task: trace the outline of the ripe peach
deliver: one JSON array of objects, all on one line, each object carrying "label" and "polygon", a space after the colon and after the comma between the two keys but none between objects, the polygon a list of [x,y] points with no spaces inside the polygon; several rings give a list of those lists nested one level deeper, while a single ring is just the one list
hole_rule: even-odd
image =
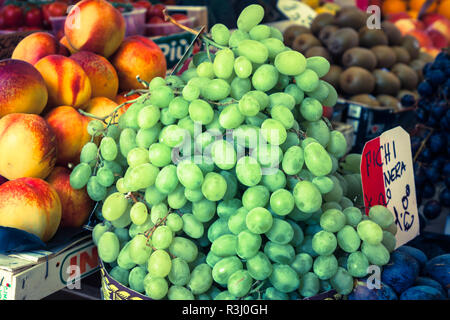
[{"label": "ripe peach", "polygon": [[114,99],[118,91],[119,82],[117,72],[109,61],[103,57],[88,51],[79,51],[71,56],[70,58],[76,61],[83,69],[86,73],[90,81],[92,90],[92,97],[106,97],[110,99]]},{"label": "ripe peach", "polygon": [[63,227],[81,227],[86,221],[90,213],[93,208],[94,204],[87,193],[85,188],[77,190],[73,189],[70,184],[70,170],[64,167],[55,167],[51,174],[47,179],[48,183],[55,189],[59,196],[62,208],[62,216],[60,225]]},{"label": "ripe peach", "polygon": [[63,36],[60,40],[59,42],[63,45],[69,50],[70,54],[73,54],[77,52],[77,50],[72,47],[68,41],[66,37],[67,36]]},{"label": "ripe peach", "polygon": [[45,82],[41,74],[29,63],[24,61],[11,59],[0,60],[0,118],[11,113],[27,113],[40,114],[46,106],[48,99],[48,94]]},{"label": "ripe peach", "polygon": [[25,177],[32,177],[44,179],[50,174],[56,162],[57,148],[56,136],[51,128],[43,118],[37,115],[20,113],[14,113],[5,116],[0,119],[0,174],[10,180]]},{"label": "ripe peach", "polygon": [[136,99],[140,97],[140,94],[136,93],[132,94],[133,95],[126,96],[124,95],[128,92],[122,92],[116,95],[115,102],[119,105],[124,103],[127,103],[122,107],[121,109],[124,113],[130,107],[132,103],[128,103],[125,102]]},{"label": "ripe peach", "polygon": [[140,36],[130,36],[125,39],[117,51],[111,59],[113,65],[117,70],[119,77],[119,86],[121,90],[126,91],[133,89],[141,89],[145,87],[137,81],[136,76],[140,76],[141,79],[149,82],[156,76],[165,77],[167,69],[166,59],[161,49],[150,39]]},{"label": "ripe peach", "polygon": [[59,55],[50,55],[43,58],[36,63],[35,66],[43,77],[47,87],[49,95],[49,99],[48,103],[49,107],[54,107],[63,105],[78,108],[84,104],[90,99],[92,90],[90,82],[88,77],[80,65],[70,58]]},{"label": "ripe peach", "polygon": [[57,152],[57,163],[63,165],[70,163],[76,164],[79,163],[79,159],[82,147],[88,142],[90,141],[90,136],[87,131],[87,126],[90,120],[89,118],[79,113],[75,108],[68,106],[62,106],[51,110],[46,116],[45,119],[52,129],[56,136],[58,154]]},{"label": "ripe peach", "polygon": [[57,192],[45,181],[38,178],[29,178],[26,177],[6,182],[0,186],[0,225],[20,229],[32,233],[39,237],[42,241],[46,242],[52,238],[58,229],[61,220],[62,212],[61,203]]},{"label": "ripe peach", "polygon": [[67,16],[64,28],[65,34],[70,45],[77,50],[90,51],[101,55],[105,57],[111,56],[119,47],[125,36],[125,21],[121,13],[105,0],[83,0],[74,5]]},{"label": "ripe peach", "polygon": [[[117,103],[107,98],[103,97],[95,97],[90,100],[85,106],[85,111],[97,117],[103,117],[107,116],[113,112],[116,107],[118,107]],[[120,116],[124,113],[123,107],[118,110],[116,120],[117,121]],[[107,124],[110,120],[109,116],[105,121]],[[88,118],[91,120],[94,118]]]},{"label": "ripe peach", "polygon": [[45,32],[37,32],[31,34],[20,41],[14,50],[11,58],[25,61],[30,63],[34,65],[37,62],[42,58],[46,56],[55,54],[67,56],[69,55],[69,50],[64,46],[60,44],[54,36],[49,33]]}]

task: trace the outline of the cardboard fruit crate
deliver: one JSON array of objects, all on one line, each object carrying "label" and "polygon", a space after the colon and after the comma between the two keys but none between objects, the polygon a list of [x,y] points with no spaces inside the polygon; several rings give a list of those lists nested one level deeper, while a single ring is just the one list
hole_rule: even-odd
[{"label": "cardboard fruit crate", "polygon": [[95,272],[99,269],[97,248],[92,241],[91,234],[84,233],[70,242],[50,251],[42,250],[37,250],[7,255],[0,255],[0,300],[36,300],[41,299],[66,287],[75,290],[82,284],[78,281]]}]

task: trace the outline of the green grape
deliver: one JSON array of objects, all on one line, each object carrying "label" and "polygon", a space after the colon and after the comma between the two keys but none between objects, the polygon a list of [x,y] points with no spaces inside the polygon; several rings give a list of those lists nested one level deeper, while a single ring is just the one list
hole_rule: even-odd
[{"label": "green grape", "polygon": [[267,256],[263,252],[259,251],[256,255],[246,261],[246,266],[249,273],[253,279],[262,281],[268,278],[271,274],[273,270],[272,264]]},{"label": "green grape", "polygon": [[317,100],[320,102],[324,101],[328,96],[329,94],[329,88],[325,83],[325,81],[321,80],[319,80],[319,84],[316,89],[310,92],[308,92],[308,96]]},{"label": "green grape", "polygon": [[322,197],[320,192],[318,188],[312,183],[308,181],[299,181],[295,186],[293,190],[293,194],[296,206],[301,211],[305,213],[311,213],[315,212],[321,208],[322,202]]},{"label": "green grape", "polygon": [[172,265],[172,261],[169,255],[166,251],[157,249],[150,256],[148,261],[147,270],[151,277],[159,277],[163,278],[167,276],[171,269]]},{"label": "green grape", "polygon": [[236,235],[237,235],[242,231],[246,230],[247,229],[246,222],[246,217],[249,211],[242,207],[238,209],[229,217],[227,224],[228,222],[228,227],[231,232]]},{"label": "green grape", "polygon": [[136,146],[148,149],[150,145],[156,141],[160,132],[161,128],[161,124],[159,123],[149,129],[140,129],[137,133],[135,137]]},{"label": "green grape", "polygon": [[370,263],[375,265],[382,266],[388,263],[389,261],[390,256],[389,252],[384,245],[380,243],[375,245],[368,243],[363,240],[361,248],[362,253],[365,255]]},{"label": "green grape", "polygon": [[164,144],[160,143],[155,143],[150,146],[150,147],[148,151],[148,158],[152,164],[158,167],[162,167],[166,166],[171,163],[171,152],[172,152],[171,148]]},{"label": "green grape", "polygon": [[168,284],[166,280],[162,277],[154,276],[150,276],[149,272],[148,275],[144,278],[144,282],[145,292],[147,296],[154,300],[160,300],[166,296],[168,292]]},{"label": "green grape", "polygon": [[250,61],[250,60],[243,56],[238,56],[234,61],[234,71],[237,76],[238,77],[244,79],[248,78],[252,73],[252,65]]},{"label": "green grape", "polygon": [[253,283],[253,279],[252,278],[247,270],[236,270],[229,278],[227,284],[228,291],[234,296],[238,297],[242,297],[249,293],[250,290]]},{"label": "green grape", "polygon": [[120,247],[120,243],[118,238],[116,234],[109,231],[105,231],[101,236],[98,241],[98,253],[100,258],[103,262],[110,263],[114,262],[117,258],[119,254]]},{"label": "green grape", "polygon": [[197,239],[201,238],[204,232],[204,227],[202,223],[192,214],[187,213],[189,214],[184,214],[182,215],[183,225],[183,229],[182,229],[186,234],[192,238]]},{"label": "green grape", "polygon": [[377,205],[372,207],[371,207],[369,211],[369,215],[370,219],[380,226],[380,227],[384,229],[389,227],[390,225],[394,223],[394,218],[391,212],[385,207],[381,205]]},{"label": "green grape", "polygon": [[251,157],[246,156],[239,159],[236,164],[236,175],[238,180],[244,185],[249,187],[257,185],[261,181],[262,177],[262,173],[261,168],[257,160]]},{"label": "green grape", "polygon": [[93,161],[96,160],[98,151],[97,145],[93,142],[87,142],[83,147],[80,154],[80,162],[82,163],[86,163],[88,164]]},{"label": "green grape", "polygon": [[128,270],[132,269],[136,265],[131,259],[129,254],[129,250],[130,242],[127,242],[120,251],[118,256],[117,259],[118,266],[124,269]]},{"label": "green grape", "polygon": [[277,169],[275,173],[268,175],[267,174],[262,176],[262,180],[261,183],[268,188],[270,192],[273,192],[286,186],[286,177],[282,170]]},{"label": "green grape", "polygon": [[113,172],[109,169],[105,167],[101,167],[103,168],[99,168],[97,172],[97,180],[99,184],[105,187],[109,187],[113,184],[115,179],[114,176]]},{"label": "green grape", "polygon": [[236,77],[232,80],[231,85],[231,94],[230,92],[231,97],[237,100],[241,99],[245,94],[251,90],[251,83],[250,79],[246,78],[245,79],[237,77]]},{"label": "green grape", "polygon": [[218,201],[222,199],[225,194],[227,186],[226,181],[219,173],[209,172],[205,177],[202,186],[202,192],[206,199],[212,201]]},{"label": "green grape", "polygon": [[186,238],[182,237],[174,237],[173,241],[169,247],[169,252],[173,255],[180,258],[184,259],[187,263],[193,262],[196,258],[198,254],[198,249],[194,242]]},{"label": "green grape", "polygon": [[324,212],[320,218],[320,226],[325,230],[329,232],[333,232],[334,233],[339,231],[345,226],[346,222],[346,216],[340,210],[336,209],[329,209]]},{"label": "green grape", "polygon": [[259,90],[252,90],[247,93],[248,96],[251,96],[255,98],[258,102],[260,106],[260,109],[263,110],[267,108],[270,104],[270,99],[268,95],[264,92]]},{"label": "green grape", "polygon": [[268,55],[270,59],[273,59],[280,53],[285,49],[284,42],[279,39],[271,37],[268,37],[259,41],[265,45],[268,50]]},{"label": "green grape", "polygon": [[216,264],[220,261],[224,259],[223,257],[216,256],[215,254],[210,251],[208,252],[206,259],[206,263],[212,268],[214,268]]},{"label": "green grape", "polygon": [[295,106],[295,99],[290,95],[286,93],[282,92],[276,92],[269,95],[269,106],[272,108],[279,106],[283,106],[287,108],[292,112]]},{"label": "green grape", "polygon": [[129,271],[118,266],[115,266],[110,272],[111,277],[115,279],[123,285],[128,287],[128,283]]},{"label": "green grape", "polygon": [[[260,143],[250,152],[250,156],[257,159],[262,168],[269,168],[269,171],[274,171],[279,165],[283,158],[283,153],[280,147],[275,145],[271,145],[264,143]],[[265,174],[268,172],[266,171]]]},{"label": "green grape", "polygon": [[245,118],[245,116],[240,112],[238,104],[233,104],[226,106],[221,112],[219,116],[219,122],[222,127],[226,129],[234,129],[238,127],[244,122]]},{"label": "green grape", "polygon": [[228,290],[225,290],[216,295],[213,299],[214,300],[237,300],[237,297],[236,297],[230,294]]},{"label": "green grape", "polygon": [[220,171],[219,173],[224,177],[227,183],[227,189],[225,194],[223,198],[223,200],[230,200],[234,198],[237,192],[237,179],[235,175],[227,171]]},{"label": "green grape", "polygon": [[360,238],[355,230],[352,226],[348,225],[346,225],[338,232],[337,236],[337,240],[340,248],[346,252],[351,253],[352,253],[358,250],[360,246],[361,242]]},{"label": "green grape", "polygon": [[196,76],[189,80],[190,81],[186,84],[189,85],[196,86],[200,91],[201,94],[201,89],[207,85],[210,81],[211,79],[204,77],[200,77]]},{"label": "green grape", "polygon": [[295,270],[288,265],[284,264],[274,264],[273,271],[269,278],[270,283],[272,284],[274,288],[282,292],[287,293],[291,292],[298,289],[300,281],[298,276]]},{"label": "green grape", "polygon": [[396,246],[396,239],[394,235],[388,231],[383,231],[383,238],[382,243],[390,253],[394,251]]},{"label": "green grape", "polygon": [[217,238],[212,242],[211,249],[210,249],[215,255],[223,257],[231,256],[236,254],[237,238],[235,235],[231,234],[224,234]]},{"label": "green grape", "polygon": [[124,228],[130,225],[131,223],[130,212],[131,206],[128,206],[128,207],[124,214],[121,215],[118,219],[114,220],[111,221],[111,224],[116,228]]},{"label": "green grape", "polygon": [[244,31],[238,29],[236,30],[235,30],[231,33],[229,41],[229,45],[232,49],[233,48],[237,47],[240,42],[247,39],[250,39],[250,37],[248,33]]},{"label": "green grape", "polygon": [[160,222],[168,213],[169,210],[166,204],[167,203],[161,202],[163,203],[160,203],[151,207],[150,217],[153,223],[156,224]]},{"label": "green grape", "polygon": [[191,292],[196,295],[204,293],[210,289],[213,281],[212,274],[212,270],[210,266],[204,263],[197,266],[192,270],[190,279],[188,285],[187,285]]},{"label": "green grape", "polygon": [[181,286],[174,285],[169,288],[167,295],[168,300],[195,300],[195,298],[193,294],[186,288]]},{"label": "green grape", "polygon": [[167,201],[169,206],[174,209],[179,209],[183,207],[186,204],[187,200],[185,196],[184,197],[184,192],[185,188],[183,186],[179,185],[178,185],[176,189],[171,193],[168,196]]},{"label": "green grape", "polygon": [[153,91],[151,95],[149,100],[151,105],[152,105],[156,106],[160,108],[164,108],[168,107],[169,103],[173,100],[174,96],[174,92],[173,91],[170,87],[166,86],[160,86],[154,90]]},{"label": "green grape", "polygon": [[341,201],[339,203],[343,209],[351,207],[353,207],[353,203],[350,199],[346,197],[342,197]]},{"label": "green grape", "polygon": [[238,29],[243,31],[248,32],[255,26],[259,24],[263,19],[264,15],[264,10],[262,6],[256,4],[252,4],[244,8],[238,17],[237,22]]},{"label": "green grape", "polygon": [[159,142],[163,143],[170,147],[178,147],[182,145],[184,141],[188,136],[188,131],[184,128],[181,127],[181,121],[184,119],[181,119],[179,123],[180,123],[180,126],[174,124],[166,126],[161,130],[159,138]]},{"label": "green grape", "polygon": [[274,38],[275,38],[281,41],[284,41],[284,39],[283,35],[281,31],[274,27],[270,27],[271,31],[271,37]]},{"label": "green grape", "polygon": [[126,228],[114,228],[114,231],[113,231],[117,236],[122,247],[131,239],[129,235],[129,230]]},{"label": "green grape", "polygon": [[246,94],[240,99],[238,106],[240,113],[245,116],[255,116],[259,113],[260,109],[260,106],[258,100],[250,95]]},{"label": "green grape", "polygon": [[129,151],[127,157],[127,162],[129,166],[129,167],[133,168],[138,166],[142,164],[148,163],[148,150],[144,148],[140,147],[136,147]]},{"label": "green grape", "polygon": [[312,257],[314,258],[318,256],[318,255],[312,248],[312,236],[310,235],[306,235],[304,238],[304,240],[300,246],[298,247],[296,247],[296,253],[303,253],[303,252],[308,254]]},{"label": "green grape", "polygon": [[70,175],[70,184],[72,188],[76,190],[81,189],[86,186],[92,173],[91,167],[86,163],[81,163],[77,165],[76,165],[72,171]]},{"label": "green grape", "polygon": [[126,158],[128,154],[128,152],[137,146],[136,143],[136,133],[133,129],[129,128],[125,128],[127,129],[122,130],[119,140],[119,146],[121,154]]},{"label": "green grape", "polygon": [[150,229],[154,226],[154,224],[151,220],[151,218],[149,215],[148,217],[144,224],[140,225],[131,224],[130,228],[129,229],[129,234],[130,238],[134,238],[138,233],[143,233]]},{"label": "green grape", "polygon": [[318,76],[313,70],[306,68],[303,72],[295,76],[296,83],[299,88],[303,91],[305,92],[309,92],[313,91],[318,87],[319,83],[319,78]]},{"label": "green grape", "polygon": [[223,218],[220,218],[216,220],[209,226],[207,236],[208,239],[211,243],[215,241],[215,240],[223,235],[227,234],[231,234],[230,230],[228,229],[228,225],[227,220]]},{"label": "green grape", "polygon": [[104,130],[104,125],[101,121],[97,120],[91,120],[88,124],[87,128],[87,132],[92,136],[99,136]]},{"label": "green grape", "polygon": [[189,189],[185,188],[184,191],[184,195],[186,199],[194,203],[199,201],[203,199],[204,198],[201,188],[195,189]]},{"label": "green grape", "polygon": [[246,217],[246,225],[248,229],[252,232],[257,234],[261,234],[265,233],[271,229],[273,222],[273,218],[270,212],[266,209],[262,207],[258,207],[249,211]]},{"label": "green grape", "polygon": [[[299,52],[291,50],[292,51],[284,51],[279,53],[275,58],[274,64],[278,71],[283,74],[290,76],[297,76],[303,74],[305,70],[306,66],[306,60],[304,56]],[[303,90],[306,91],[308,90]]]},{"label": "green grape", "polygon": [[214,117],[214,112],[210,104],[204,100],[200,99],[197,99],[190,102],[189,107],[189,115],[191,119],[195,122],[199,122],[204,125],[211,123]]},{"label": "green grape", "polygon": [[169,246],[172,241],[173,237],[173,233],[171,229],[167,226],[158,226],[154,231],[152,235],[152,241],[153,245],[156,249],[160,249],[163,250],[169,247]]},{"label": "green grape", "polygon": [[332,168],[332,163],[331,159],[329,155],[322,145],[316,142],[312,142],[307,145],[304,149],[304,154],[305,162],[306,166],[311,173],[316,176],[324,176],[330,173]]},{"label": "green grape", "polygon": [[321,193],[321,194],[325,194],[329,192],[333,189],[334,183],[332,179],[326,176],[321,176],[319,177],[314,177],[312,181],[313,184],[318,188]]},{"label": "green grape", "polygon": [[300,277],[299,286],[299,293],[304,297],[309,297],[314,296],[318,294],[320,290],[320,281],[316,274],[312,272],[307,272]]},{"label": "green grape", "polygon": [[113,138],[115,140],[117,140],[119,138],[121,130],[120,129],[118,125],[112,125],[112,124],[107,127],[107,131],[106,136]]},{"label": "green grape", "polygon": [[369,244],[374,245],[380,244],[383,238],[383,231],[379,225],[374,222],[370,220],[366,220],[358,223],[357,228],[357,232],[360,238],[365,242]]},{"label": "green grape", "polygon": [[98,245],[98,241],[102,235],[106,232],[110,230],[111,226],[109,223],[101,222],[103,223],[97,223],[94,227],[92,231],[92,238],[95,245]]},{"label": "green grape", "polygon": [[269,198],[270,194],[268,189],[264,186],[258,185],[259,186],[254,186],[249,188],[243,193],[242,198],[242,204],[245,209],[249,211],[257,207],[265,207],[268,202],[269,202]]},{"label": "green grape", "polygon": [[[189,102],[190,102],[199,98],[200,94],[200,88],[196,86],[187,84],[182,90],[182,95],[185,100]],[[169,103],[169,107],[170,109],[170,105]]]},{"label": "green grape", "polygon": [[317,75],[320,78],[326,75],[328,72],[330,68],[330,64],[328,60],[321,56],[313,56],[315,57],[310,57],[306,59],[306,67],[309,69],[313,70]]},{"label": "green grape", "polygon": [[297,222],[294,221],[290,219],[286,219],[286,220],[291,226],[293,230],[293,235],[292,240],[288,243],[290,244],[294,247],[297,247],[301,245],[304,240],[304,234],[302,229]]},{"label": "green grape", "polygon": [[173,118],[177,119],[181,119],[189,115],[188,109],[189,107],[189,102],[185,99],[181,97],[175,97],[170,103],[168,107],[168,111]]},{"label": "green grape", "polygon": [[266,25],[256,25],[250,30],[249,31],[250,38],[253,40],[257,40],[260,41],[264,39],[269,38],[271,33],[270,27]]},{"label": "green grape", "polygon": [[251,258],[257,254],[260,248],[262,243],[262,239],[259,234],[255,234],[248,230],[244,230],[238,234],[237,239],[236,252],[239,257],[247,260]]},{"label": "green grape", "polygon": [[145,163],[133,168],[130,167],[127,171],[124,177],[124,185],[130,189],[130,191],[137,191],[141,189],[145,189],[155,184],[160,173],[160,170],[156,167],[149,163]]},{"label": "green grape", "polygon": [[106,188],[102,185],[99,182],[97,177],[95,176],[91,176],[88,181],[86,188],[88,194],[91,199],[95,201],[101,201],[105,199],[106,195]]},{"label": "green grape", "polygon": [[181,78],[180,76],[172,75],[168,75],[165,79],[167,84],[170,86],[174,88],[182,88],[185,84],[185,83]]},{"label": "green grape", "polygon": [[397,226],[395,223],[392,223],[392,224],[388,226],[385,230],[389,232],[394,235],[396,235],[397,231],[398,231]]},{"label": "green grape", "polygon": [[170,228],[172,232],[177,232],[183,229],[183,221],[181,217],[177,214],[175,213],[171,213],[167,216],[166,221],[166,226]]},{"label": "green grape", "polygon": [[217,206],[217,213],[219,217],[228,220],[238,209],[242,207],[242,203],[241,200],[233,198],[233,199],[221,201]]},{"label": "green grape", "polygon": [[294,249],[291,245],[287,244],[283,244],[285,245],[275,243],[271,241],[267,241],[264,247],[264,252],[270,260],[274,261],[275,263],[288,264],[292,263],[295,257],[295,251]]},{"label": "green grape", "polygon": [[343,190],[338,179],[334,176],[329,176],[333,181],[334,182],[333,189],[328,193],[324,194],[323,199],[324,197],[324,200],[329,202],[332,201],[339,203],[341,201],[343,194]]},{"label": "green grape", "polygon": [[280,145],[284,143],[286,141],[287,135],[286,129],[280,121],[273,119],[266,119],[261,126],[261,133],[265,140],[269,143],[273,145]]},{"label": "green grape", "polygon": [[[219,101],[228,97],[231,92],[231,87],[229,83],[225,80],[223,79],[213,79],[206,84],[206,86],[201,88],[201,95],[206,99],[214,101]],[[204,107],[202,106],[202,108],[206,108]],[[192,114],[191,117],[192,119]]]},{"label": "green grape", "polygon": [[323,120],[319,120],[319,121],[308,122],[307,124],[306,133],[307,136],[315,139],[325,148],[328,144],[330,140],[330,131],[328,127],[324,121]]},{"label": "green grape", "polygon": [[312,247],[315,252],[320,255],[324,255],[324,256],[332,254],[335,250],[337,246],[337,241],[335,236],[333,233],[323,230],[318,232],[313,236],[312,241]]},{"label": "green grape", "polygon": [[152,186],[148,187],[145,191],[145,196],[144,194],[145,201],[151,205],[151,206],[156,205],[164,201],[167,195],[164,193],[159,192],[155,185]]},{"label": "green grape", "polygon": [[347,142],[344,136],[341,132],[335,130],[333,131],[332,131],[330,136],[330,140],[327,146],[327,151],[331,154],[332,154],[338,158],[342,157],[346,152],[347,150]]},{"label": "green grape", "polygon": [[230,32],[228,28],[224,25],[219,23],[213,26],[210,31],[211,33],[212,38],[217,44],[225,46],[227,45],[230,37]]},{"label": "green grape", "polygon": [[362,218],[361,210],[355,207],[344,208],[343,212],[346,217],[346,223],[351,226],[356,227],[361,220]]},{"label": "green grape", "polygon": [[145,223],[148,217],[148,211],[147,207],[144,203],[140,202],[136,202],[131,208],[130,213],[131,222],[137,225],[141,225]]},{"label": "green grape", "polygon": [[292,113],[287,107],[279,105],[272,108],[270,112],[272,118],[279,121],[286,129],[291,129],[294,123],[294,117]]},{"label": "green grape", "polygon": [[166,86],[166,80],[161,77],[157,76],[150,81],[149,85],[149,89],[151,92],[155,90],[157,88],[162,86]]},{"label": "green grape", "polygon": [[296,175],[302,170],[304,162],[304,153],[302,148],[298,146],[292,146],[286,150],[282,161],[282,168],[284,172],[288,175]]},{"label": "green grape", "polygon": [[191,189],[196,189],[200,187],[204,181],[203,174],[200,168],[190,160],[182,160],[176,168],[176,172],[178,179],[182,185],[186,188]]},{"label": "green grape", "polygon": [[167,126],[175,123],[177,119],[173,117],[170,113],[168,108],[163,108],[161,111],[161,115],[160,122],[165,126]]},{"label": "green grape", "polygon": [[[252,77],[252,84],[255,89],[263,91],[268,91],[274,88],[277,83],[279,78],[279,74],[277,70],[273,65],[267,64],[263,64],[257,68]],[[268,50],[263,46],[266,51]],[[251,41],[250,39],[245,41]]]},{"label": "green grape", "polygon": [[139,111],[138,117],[137,121],[140,128],[144,129],[148,129],[154,126],[160,119],[161,114],[160,110],[157,106],[151,105],[147,106],[146,106]]},{"label": "green grape", "polygon": [[129,272],[129,276],[128,281],[130,289],[131,289],[140,293],[144,293],[145,290],[144,285],[144,279],[147,274],[147,272],[145,268],[139,266],[136,266]]},{"label": "green grape", "polygon": [[219,50],[215,55],[215,58],[213,64],[213,69],[214,73],[217,78],[226,79],[230,77],[232,75],[234,66],[234,58],[235,58],[234,54],[232,50],[228,48],[227,48]]},{"label": "green grape", "polygon": [[165,194],[169,194],[173,192],[176,188],[178,184],[177,169],[177,167],[173,165],[169,165],[165,167],[158,173],[158,174],[155,181],[155,185],[157,190],[161,193]]},{"label": "green grape", "polygon": [[322,105],[317,99],[309,97],[307,97],[301,102],[300,107],[300,112],[301,114],[306,120],[311,122],[318,121],[321,119],[323,113],[323,109]]},{"label": "green grape", "polygon": [[243,265],[240,259],[233,255],[228,257],[222,258],[214,264],[212,271],[212,276],[214,281],[222,285],[226,285],[231,275],[235,272],[243,269]]},{"label": "green grape", "polygon": [[334,276],[336,273],[338,269],[338,262],[335,256],[331,254],[332,255],[322,255],[318,257],[314,260],[313,267],[314,272],[320,280],[327,280]]},{"label": "green grape", "polygon": [[216,206],[215,202],[206,199],[202,199],[192,204],[192,212],[196,219],[201,222],[207,222],[211,220],[213,218],[216,211]]},{"label": "green grape", "polygon": [[303,101],[304,97],[304,92],[295,84],[290,84],[285,87],[284,92],[290,95],[294,98],[295,102],[296,105],[300,104]]},{"label": "green grape", "polygon": [[347,263],[347,270],[351,276],[360,278],[365,277],[367,274],[367,270],[369,266],[369,262],[365,255],[360,251],[357,251],[352,253],[348,256]]},{"label": "green grape", "polygon": [[283,220],[274,217],[272,226],[270,230],[265,233],[265,234],[270,241],[277,244],[285,245],[289,243],[290,243],[293,238],[294,234],[294,230],[291,225],[287,222]]},{"label": "green grape", "polygon": [[290,264],[291,268],[295,270],[299,275],[299,276],[307,274],[311,270],[313,263],[313,259],[309,254],[305,253],[300,253],[295,256],[295,257],[292,263]]},{"label": "green grape", "polygon": [[205,61],[198,65],[197,69],[197,73],[199,77],[205,77],[210,79],[214,79],[215,76],[214,71],[213,63],[209,61]]},{"label": "green grape", "polygon": [[332,107],[336,104],[338,97],[338,95],[335,88],[333,86],[326,82],[324,82],[324,86],[325,85],[328,87],[329,91],[329,93],[326,99],[322,101],[321,101],[324,106]]}]

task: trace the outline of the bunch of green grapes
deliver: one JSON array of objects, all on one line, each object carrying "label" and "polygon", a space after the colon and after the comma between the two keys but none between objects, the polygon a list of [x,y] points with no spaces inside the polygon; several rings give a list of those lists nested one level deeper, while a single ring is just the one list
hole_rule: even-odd
[{"label": "bunch of green grapes", "polygon": [[323,106],[333,106],[338,98],[335,89],[321,78],[329,71],[330,63],[322,57],[305,58],[302,54],[284,46],[279,30],[261,24],[265,10],[259,5],[250,5],[238,16],[238,30],[231,33],[224,25],[216,24],[211,28],[211,38],[204,38],[207,44],[216,47],[216,52],[200,52],[193,57],[188,69],[179,76],[156,77],[148,85],[148,90],[118,119],[105,124],[95,120],[90,123],[88,129],[94,140],[84,146],[79,163],[71,173],[71,184],[76,189],[86,187],[91,199],[101,202],[101,216],[104,221],[94,226],[93,235],[100,257],[113,277],[124,285],[153,299],[300,299],[333,288],[344,295],[351,291],[354,277],[364,276],[369,263],[383,266],[389,258],[389,252],[395,244],[395,227],[386,208],[373,208],[368,219],[362,213],[362,190],[357,155],[347,155],[343,169],[338,162],[346,154],[347,144],[343,135],[332,128],[322,114]]}]

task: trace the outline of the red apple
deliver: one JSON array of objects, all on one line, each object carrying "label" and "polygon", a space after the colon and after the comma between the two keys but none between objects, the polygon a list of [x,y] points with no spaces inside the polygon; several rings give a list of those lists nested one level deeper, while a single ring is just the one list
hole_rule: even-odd
[{"label": "red apple", "polygon": [[447,20],[445,17],[437,13],[427,13],[421,17],[421,21],[428,27],[429,26],[433,23],[438,20]]},{"label": "red apple", "polygon": [[433,46],[439,49],[447,47],[448,43],[447,38],[439,31],[434,29],[430,29],[426,31],[426,33],[431,40],[433,44]]},{"label": "red apple", "polygon": [[427,29],[428,30],[436,30],[438,31],[447,38],[447,41],[450,42],[450,20],[444,18],[444,19],[437,20],[430,25]]}]

